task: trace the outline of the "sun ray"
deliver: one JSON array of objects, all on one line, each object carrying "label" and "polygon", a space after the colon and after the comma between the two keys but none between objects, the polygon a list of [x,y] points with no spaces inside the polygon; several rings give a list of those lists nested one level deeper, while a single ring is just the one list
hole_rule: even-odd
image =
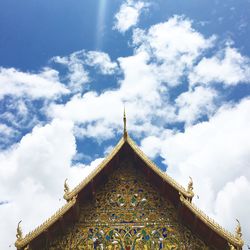
[{"label": "sun ray", "polygon": [[108,2],[107,0],[99,0],[98,3],[97,19],[96,36],[95,47],[97,50],[101,50],[102,49],[103,37],[105,26],[105,22],[107,10]]}]

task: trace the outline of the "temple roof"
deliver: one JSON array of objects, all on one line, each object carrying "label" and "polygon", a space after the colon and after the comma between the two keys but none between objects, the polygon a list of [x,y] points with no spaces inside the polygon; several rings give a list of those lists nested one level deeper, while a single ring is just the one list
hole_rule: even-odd
[{"label": "temple roof", "polygon": [[117,144],[110,153],[100,164],[96,169],[92,172],[78,185],[70,191],[66,185],[64,199],[68,202],[48,219],[34,230],[23,237],[19,224],[18,227],[17,239],[14,245],[19,249],[24,249],[29,244],[51,229],[59,221],[68,213],[72,210],[77,202],[80,198],[82,192],[93,186],[95,181],[98,177],[109,165],[122,150],[127,150],[133,153],[138,158],[138,162],[142,162],[145,166],[145,170],[151,179],[153,179],[162,191],[166,193],[175,206],[179,209],[179,213],[184,223],[193,225],[191,229],[202,236],[208,235],[213,242],[218,242],[218,246],[229,246],[234,247],[231,249],[242,249],[243,243],[241,236],[241,230],[240,225],[238,225],[235,236],[223,228],[194,205],[192,201],[194,194],[192,190],[192,179],[187,190],[179,184],[165,172],[161,171],[139,148],[129,135],[127,134],[126,127],[126,118],[124,115],[124,134]]}]

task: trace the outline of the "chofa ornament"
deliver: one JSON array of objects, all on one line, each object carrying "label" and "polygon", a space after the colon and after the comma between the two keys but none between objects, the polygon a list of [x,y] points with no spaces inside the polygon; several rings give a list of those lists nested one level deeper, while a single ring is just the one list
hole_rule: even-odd
[{"label": "chofa ornament", "polygon": [[193,197],[194,197],[193,186],[193,181],[191,177],[189,177],[190,180],[189,181],[187,189],[187,193],[188,195],[187,200],[191,202]]},{"label": "chofa ornament", "polygon": [[23,237],[23,235],[22,230],[20,225],[22,221],[22,220],[18,222],[17,231],[16,236],[17,240],[21,240]]},{"label": "chofa ornament", "polygon": [[242,238],[242,232],[240,223],[238,219],[236,219],[237,223],[237,225],[235,231],[235,238],[237,239],[238,243],[239,246],[235,246],[230,243],[228,243],[229,247],[230,250],[236,250],[241,249],[241,246],[243,246],[244,242]]}]

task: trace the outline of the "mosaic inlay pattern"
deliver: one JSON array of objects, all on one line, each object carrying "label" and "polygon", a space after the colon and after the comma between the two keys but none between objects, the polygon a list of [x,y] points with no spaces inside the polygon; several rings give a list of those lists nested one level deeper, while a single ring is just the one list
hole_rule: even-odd
[{"label": "mosaic inlay pattern", "polygon": [[53,250],[66,249],[95,249],[126,250],[134,250],[138,249],[142,250],[161,249],[186,249],[190,250],[195,249],[210,249],[205,244],[178,221],[176,210],[170,202],[162,199],[159,193],[146,179],[143,174],[128,162],[124,162],[114,172],[109,178],[106,184],[96,191],[95,199],[86,203],[80,207],[80,214],[79,221],[71,227],[62,235],[51,242],[47,242],[47,249]]}]

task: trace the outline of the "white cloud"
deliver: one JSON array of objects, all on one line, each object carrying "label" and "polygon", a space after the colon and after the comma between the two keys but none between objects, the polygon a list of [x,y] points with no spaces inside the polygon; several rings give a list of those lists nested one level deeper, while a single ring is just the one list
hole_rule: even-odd
[{"label": "white cloud", "polygon": [[[230,228],[233,229],[236,223],[235,219],[239,219],[243,227],[243,235],[246,240],[246,244],[248,245],[250,239],[249,234],[249,228],[250,224],[248,219],[249,215],[250,197],[249,192],[250,194],[250,180],[249,176],[241,176],[237,177],[232,181],[227,183],[218,193],[214,206],[214,212],[216,217],[222,224],[226,225],[231,224]],[[250,168],[247,165],[246,168]]]},{"label": "white cloud", "polygon": [[[34,105],[34,101],[26,96],[22,97],[9,96],[3,100],[4,104],[4,108],[0,114],[0,120],[4,122],[4,123],[8,125],[8,133],[1,134],[0,143],[0,148],[5,148],[17,142],[21,138],[19,137],[23,135],[24,131],[31,131],[34,126],[39,124],[43,124],[46,122],[39,120],[40,116],[46,108],[47,104],[52,101],[49,99],[45,99],[39,100],[39,106]],[[42,108],[38,107],[43,104]]]},{"label": "white cloud", "polygon": [[0,135],[3,136],[8,136],[6,137],[11,136],[12,132],[13,134],[13,129],[4,124],[0,124]]},{"label": "white cloud", "polygon": [[94,51],[90,51],[86,53],[86,58],[85,63],[90,66],[94,66],[98,68],[102,74],[114,74],[116,69],[118,67],[116,62],[112,62],[108,54],[104,53],[105,52]]},{"label": "white cloud", "polygon": [[50,68],[45,68],[42,72],[35,74],[36,73],[23,72],[13,68],[6,68],[0,67],[0,99],[7,95],[13,95],[18,97],[23,96],[27,96],[33,99],[46,98],[54,98],[63,94],[68,94],[69,92],[65,86],[59,82],[58,72]]},{"label": "white cloud", "polygon": [[[121,131],[121,121],[123,106],[125,102],[129,117],[128,125],[130,130],[138,134],[149,132],[154,133],[159,133],[159,128],[151,123],[152,116],[157,117],[170,117],[173,112],[168,105],[164,105],[159,92],[160,91],[160,87],[150,66],[147,65],[148,57],[146,53],[142,52],[126,58],[119,58],[120,67],[124,74],[125,78],[120,81],[120,88],[113,90],[106,91],[100,94],[93,92],[88,92],[82,96],[76,94],[67,104],[53,104],[48,112],[51,117],[57,117],[71,120],[81,125],[81,126],[77,128],[77,134],[84,136],[88,136],[100,139],[112,138],[117,130]],[[155,110],[154,114],[150,111]]]},{"label": "white cloud", "polygon": [[127,0],[126,2],[122,4],[120,8],[118,13],[116,13],[115,18],[115,23],[113,28],[117,30],[122,33],[126,32],[129,29],[137,24],[142,11],[144,9],[149,5],[141,1]]},{"label": "white cloud", "polygon": [[6,125],[7,124],[4,124],[0,123],[0,150],[1,148],[2,147],[8,145],[11,141],[18,133],[18,131],[17,131],[11,127]]},{"label": "white cloud", "polygon": [[[126,104],[130,118],[130,131],[138,135],[149,132],[156,134],[160,134],[166,119],[168,123],[183,121],[191,124],[203,115],[210,114],[214,108],[213,104],[215,93],[212,89],[199,87],[184,94],[179,97],[174,104],[171,104],[168,97],[168,88],[182,83],[180,79],[200,56],[207,49],[213,46],[214,42],[214,36],[207,39],[201,34],[192,28],[192,21],[183,17],[175,16],[166,22],[154,25],[147,31],[137,29],[134,33],[133,39],[134,55],[131,56],[118,58],[120,72],[123,72],[124,78],[119,81],[120,85],[117,89],[106,91],[99,94],[95,92],[88,92],[82,96],[74,96],[68,103],[59,105],[52,105],[48,112],[50,117],[59,117],[65,119],[69,119],[79,124],[75,131],[80,136],[87,136],[101,139],[105,139],[114,137],[114,133],[121,128],[120,119],[123,103],[128,103]],[[97,58],[102,54],[94,52],[83,52],[76,52],[83,58],[82,61],[88,62],[87,58],[91,55],[91,58]],[[110,59],[105,55],[105,60],[101,57],[94,63],[105,65],[110,65]],[[197,102],[191,104],[191,98],[195,98]]]},{"label": "white cloud", "polygon": [[191,124],[197,120],[198,119],[205,115],[210,115],[216,108],[216,104],[215,106],[214,101],[217,96],[217,92],[214,90],[210,88],[205,88],[201,86],[199,86],[195,88],[186,92],[184,92],[177,97],[175,101],[176,102],[176,106],[178,110],[178,120],[186,122],[186,124]]},{"label": "white cloud", "polygon": [[[193,176],[195,193],[199,195],[199,199],[195,199],[195,203],[208,214],[213,217],[226,228],[233,232],[236,224],[235,217],[241,221],[243,230],[244,237],[249,243],[250,227],[248,218],[249,214],[250,201],[247,194],[250,188],[250,169],[249,165],[250,159],[250,129],[250,100],[246,99],[241,101],[238,105],[228,105],[221,108],[209,121],[200,123],[189,127],[182,133],[170,134],[166,134],[161,137],[161,141],[156,141],[159,149],[155,154],[160,154],[165,160],[168,166],[167,172],[175,179],[186,186],[188,180],[188,176]],[[147,144],[148,151],[150,151],[150,144]],[[153,144],[152,151],[156,150]]]},{"label": "white cloud", "polygon": [[[35,127],[32,133],[24,136],[20,143],[7,151],[0,154],[0,171],[4,174],[0,176],[0,197],[11,202],[0,206],[0,216],[6,217],[0,227],[0,235],[6,235],[3,249],[14,238],[16,223],[23,218],[26,232],[49,216],[60,204],[57,200],[62,197],[63,181],[67,176],[70,180],[70,186],[74,186],[81,178],[79,173],[88,174],[101,159],[92,162],[91,166],[78,165],[71,169],[71,160],[86,156],[82,153],[76,153],[75,136],[86,136],[101,140],[117,137],[117,132],[122,133],[122,111],[125,102],[127,113],[128,130],[135,136],[147,136],[141,143],[143,150],[151,157],[162,155],[169,167],[168,172],[182,183],[187,183],[189,174],[194,177],[195,189],[201,198],[195,201],[207,212],[231,230],[236,216],[243,222],[244,235],[249,234],[249,228],[246,224],[246,207],[238,203],[239,196],[248,193],[250,176],[249,169],[245,167],[249,161],[249,116],[249,100],[242,101],[238,106],[225,106],[216,112],[218,108],[214,102],[218,94],[211,86],[189,86],[188,92],[183,92],[174,100],[170,100],[168,92],[182,81],[196,65],[190,76],[192,84],[207,78],[207,84],[213,81],[201,70],[203,62],[211,59],[201,59],[205,52],[215,45],[215,37],[206,38],[192,27],[192,21],[183,17],[175,16],[165,22],[154,25],[147,30],[135,29],[133,36],[134,55],[119,58],[113,63],[107,54],[95,51],[86,52],[82,50],[65,57],[56,57],[51,60],[68,67],[67,81],[72,96],[70,100],[62,104],[52,103],[46,111],[52,123],[42,127]],[[67,92],[67,88],[59,83],[57,72],[47,68],[38,76],[34,74],[20,72],[13,69],[3,70],[8,79],[20,79],[20,74],[28,79],[21,85],[15,80],[15,90],[10,90],[3,84],[5,93],[11,92],[16,95],[28,95],[34,98],[45,96],[53,97]],[[115,74],[118,70],[117,61],[119,65],[119,71],[124,74],[118,81],[118,88],[101,92],[89,91],[81,95],[79,93],[90,79],[86,66],[94,67],[102,74]],[[213,58],[211,65],[219,65],[225,74],[224,65],[235,65],[234,80],[225,80],[232,85],[244,77],[238,73],[247,73],[248,61],[234,49],[227,47],[225,56]],[[170,123],[185,121],[189,125],[182,134],[165,129]],[[42,85],[32,85],[33,79],[46,80],[47,88],[38,90]],[[204,115],[208,115],[210,120],[195,125],[191,125]],[[49,85],[58,82],[63,90],[51,91]],[[133,6],[141,2],[127,1],[124,5]],[[19,112],[28,113],[27,108],[24,104]],[[224,204],[229,204],[228,212],[223,214]],[[125,22],[123,33],[132,25]],[[139,8],[134,26],[144,6]],[[35,205],[43,201],[39,208]],[[7,217],[10,211],[13,217]],[[32,214],[26,215],[28,209]],[[211,72],[212,80],[215,73]],[[8,231],[4,231],[8,224]],[[37,214],[42,215],[37,219]]]},{"label": "white cloud", "polygon": [[[140,146],[142,150],[147,156],[151,158],[155,158],[160,153],[161,147],[162,142],[161,137],[151,136],[152,135],[148,136],[141,141],[141,146]],[[164,131],[165,136],[162,135],[162,137],[165,137],[168,131]],[[169,132],[171,135],[171,130]]]},{"label": "white cloud", "polygon": [[10,244],[14,250],[15,233],[17,222],[22,219],[23,221],[23,231],[26,233],[33,229],[49,217],[62,205],[63,185],[65,178],[69,178],[70,187],[73,187],[95,168],[95,166],[103,159],[98,159],[91,163],[90,166],[78,165],[71,168],[71,161],[76,152],[75,139],[73,133],[73,127],[71,121],[55,120],[43,127],[35,127],[31,133],[24,136],[20,142],[7,151],[0,153],[0,193],[1,201],[7,201],[7,204],[0,205],[0,232],[1,236],[0,249],[8,249]]},{"label": "white cloud", "polygon": [[[64,169],[70,164],[71,158],[75,153],[75,141],[72,132],[72,124],[69,122],[55,120],[51,123],[43,127],[36,126],[33,130],[31,134],[28,134],[23,137],[19,144],[15,145],[14,148],[2,153],[1,158],[2,163],[1,166],[1,184],[4,185],[4,183],[10,188],[15,182],[15,189],[27,177],[37,178],[39,175],[39,182],[38,184],[44,187],[45,184],[53,190],[58,190],[60,183],[57,182],[58,178],[60,181],[60,175],[65,173],[59,169]],[[51,178],[51,174],[53,171],[58,172],[55,179]],[[9,201],[8,193],[4,193],[6,197]],[[62,165],[60,161],[64,162]]]},{"label": "white cloud", "polygon": [[72,94],[78,92],[82,90],[84,85],[90,81],[88,74],[88,73],[85,69],[83,63],[82,56],[85,52],[83,49],[82,51],[78,51],[73,53],[68,56],[63,57],[57,56],[52,58],[51,61],[67,66],[69,71],[67,75],[68,85],[71,90]]},{"label": "white cloud", "polygon": [[203,53],[207,49],[214,46],[215,36],[206,39],[203,35],[192,28],[192,21],[181,16],[174,16],[168,20],[168,21],[151,26],[147,32],[140,29],[135,29],[133,36],[133,42],[137,50],[142,51],[147,51],[151,57],[156,62],[154,66],[155,73],[160,81],[167,82],[169,86],[173,86],[182,83],[178,80],[184,75],[186,70],[191,68],[195,62]]},{"label": "white cloud", "polygon": [[69,88],[70,88],[72,93],[81,92],[85,84],[90,82],[91,80],[89,76],[89,72],[86,70],[85,66],[91,66],[96,68],[102,74],[107,74],[107,75],[115,73],[118,67],[116,62],[112,62],[108,54],[103,52],[95,51],[90,51],[86,52],[85,50],[79,50],[81,51],[74,52],[68,56],[61,57],[57,56],[52,58],[51,61],[64,65],[68,68],[68,72],[66,77],[68,81]]},{"label": "white cloud", "polygon": [[220,82],[226,85],[235,85],[242,82],[249,83],[250,81],[250,59],[242,55],[235,48],[227,47],[221,51],[214,56],[210,58],[203,58],[192,71],[189,76],[191,84],[199,83],[204,84],[216,83]]},{"label": "white cloud", "polygon": [[[97,137],[100,139],[105,139],[113,137],[115,131],[120,128],[120,111],[124,103],[129,103],[129,112],[131,116],[131,131],[140,135],[149,131],[155,134],[161,131],[162,126],[155,126],[154,121],[164,124],[166,120],[170,123],[173,122],[184,122],[188,125],[193,123],[205,115],[210,115],[218,108],[216,101],[219,94],[210,87],[203,87],[189,88],[189,91],[180,94],[172,103],[169,101],[168,94],[169,89],[179,84],[183,84],[183,77],[187,76],[195,63],[201,59],[206,50],[214,46],[215,40],[215,35],[207,38],[192,28],[192,21],[182,16],[174,16],[164,23],[160,23],[152,26],[147,30],[135,29],[133,36],[134,55],[117,59],[119,63],[119,72],[123,72],[124,78],[119,81],[120,85],[117,89],[106,91],[100,94],[93,92],[88,92],[82,96],[75,96],[68,103],[60,105],[52,105],[48,112],[51,117],[63,117],[63,119],[69,119],[80,124],[75,130],[78,136],[84,136]],[[82,51],[78,51],[67,57],[59,59],[65,64],[75,58],[83,64],[97,67],[104,73],[111,73],[117,70],[117,64],[111,61],[108,55],[104,53],[93,51],[88,52]],[[133,107],[137,107],[137,112],[135,112]],[[153,115],[151,110],[155,110]],[[144,126],[140,125],[146,122]],[[82,112],[78,112],[81,108]]]}]

